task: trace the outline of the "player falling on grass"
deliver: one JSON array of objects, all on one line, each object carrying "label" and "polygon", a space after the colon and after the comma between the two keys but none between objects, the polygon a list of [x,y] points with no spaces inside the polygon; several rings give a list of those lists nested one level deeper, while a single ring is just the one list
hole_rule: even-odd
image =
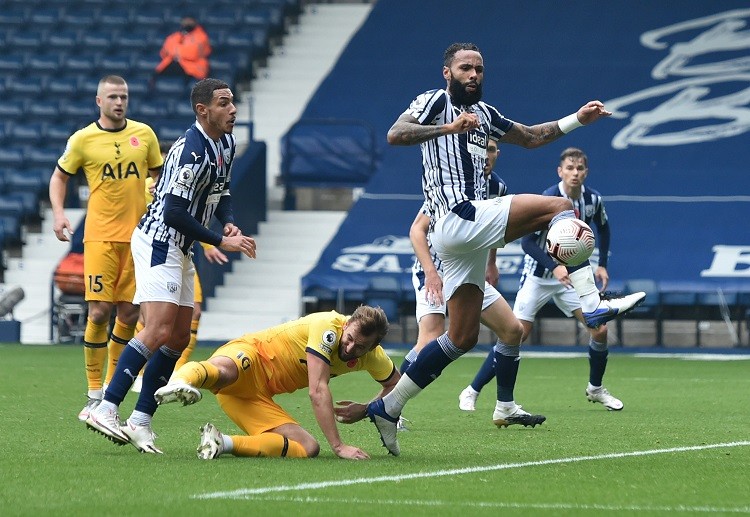
[{"label": "player falling on grass", "polygon": [[[480,187],[489,139],[530,148],[548,144],[581,125],[589,124],[610,114],[599,101],[589,101],[575,113],[556,121],[528,126],[507,119],[493,107],[481,101],[484,72],[483,60],[478,48],[469,42],[450,45],[444,54],[443,75],[447,87],[425,92],[417,97],[388,131],[388,142],[393,145],[421,145],[423,169],[422,182],[425,199],[429,206],[432,226],[430,237],[444,268],[444,292],[450,316],[447,332],[425,346],[390,394],[368,405],[368,415],[376,426],[384,445],[392,455],[401,454],[396,432],[399,415],[407,402],[436,379],[445,367],[475,346],[479,332],[488,250],[503,247],[506,243],[549,226],[562,219],[575,217],[571,202],[565,198],[527,194],[505,196],[490,200],[482,200]],[[569,270],[570,281],[580,298],[587,326],[596,327],[630,310],[643,300],[645,293],[638,293],[619,298],[601,300],[589,262]],[[513,377],[518,367],[518,356],[496,353],[496,379]],[[497,402],[493,420],[504,419],[518,411],[517,405]]]},{"label": "player falling on grass", "polygon": [[[546,230],[523,237],[522,246],[526,253],[520,287],[512,310],[523,326],[523,342],[531,333],[535,316],[543,306],[552,300],[567,317],[575,316],[580,322],[585,324],[579,299],[571,285],[567,269],[553,261],[546,251],[545,241]],[[591,226],[596,227],[599,250],[599,262],[595,274],[603,292],[607,287],[610,278],[607,269],[610,240],[610,228],[602,196],[596,190],[583,186],[589,172],[587,157],[580,149],[570,147],[562,152],[557,170],[561,181],[545,190],[543,195],[563,197],[571,201],[578,217]],[[589,381],[585,391],[587,400],[603,404],[608,410],[621,410],[624,404],[601,385],[608,360],[607,326],[604,324],[596,328],[589,328]],[[494,376],[494,357],[488,356],[470,385],[459,394],[459,409],[473,411],[480,391]]]},{"label": "player falling on grass", "polygon": [[[100,80],[95,101],[101,110],[99,119],[71,136],[50,180],[49,195],[54,218],[53,229],[58,240],[67,241],[74,231],[64,212],[64,203],[69,178],[82,169],[90,190],[84,233],[84,264],[85,298],[88,303],[88,316],[84,337],[84,358],[88,385],[87,402],[77,416],[84,422],[102,399],[103,382],[109,382],[102,378],[108,354],[111,373],[121,351],[133,336],[139,310],[132,302],[135,291],[135,275],[130,243],[133,231],[145,211],[142,199],[146,178],[151,174],[158,174],[163,163],[157,138],[152,129],[145,124],[126,118],[129,97],[127,83],[121,76],[107,75]],[[109,324],[114,305],[117,309],[115,322],[110,335]]]},{"label": "player falling on grass", "polygon": [[[170,149],[151,204],[133,233],[131,245],[136,273],[136,290],[134,301],[144,313],[144,328],[132,338],[120,357],[116,371],[101,403],[90,414],[85,424],[119,445],[129,443],[144,453],[162,453],[155,445],[151,421],[157,407],[153,392],[166,384],[180,355],[189,343],[194,299],[192,249],[194,241],[206,242],[227,251],[239,251],[251,258],[255,258],[255,240],[243,234],[234,223],[229,189],[231,166],[235,159],[236,143],[232,134],[236,113],[232,91],[225,82],[215,79],[204,79],[193,87],[190,98],[196,121]],[[142,367],[146,365],[142,389],[133,413],[124,424],[120,424],[119,407]],[[208,225],[214,215],[223,226],[223,235],[210,230]],[[139,193],[139,206],[143,206],[143,188]]]},{"label": "player falling on grass", "polygon": [[305,458],[318,456],[320,448],[318,441],[273,400],[274,396],[307,387],[314,415],[333,452],[339,457],[349,459],[369,459],[367,452],[343,442],[335,422],[349,423],[364,419],[366,405],[344,400],[334,409],[329,384],[331,377],[363,370],[382,385],[381,396],[389,392],[399,379],[399,373],[379,344],[387,333],[388,323],[385,313],[379,307],[359,306],[349,318],[333,311],[314,314],[233,340],[216,350],[208,360],[188,363],[177,371],[170,383],[155,392],[156,400],[161,404],[178,401],[186,405],[199,401],[202,396],[198,388],[215,392],[220,407],[246,435],[224,435],[211,423],[204,424],[197,453],[200,459],[212,459],[226,453],[244,457],[279,456]]}]

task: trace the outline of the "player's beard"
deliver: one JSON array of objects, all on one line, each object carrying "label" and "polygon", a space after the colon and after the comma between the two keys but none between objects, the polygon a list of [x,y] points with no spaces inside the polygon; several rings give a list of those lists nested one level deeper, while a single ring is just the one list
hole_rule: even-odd
[{"label": "player's beard", "polygon": [[464,85],[458,80],[452,77],[451,77],[449,85],[449,90],[454,103],[454,104],[468,106],[475,104],[481,100],[482,94],[482,83],[476,83],[476,90],[472,93],[467,92]]}]

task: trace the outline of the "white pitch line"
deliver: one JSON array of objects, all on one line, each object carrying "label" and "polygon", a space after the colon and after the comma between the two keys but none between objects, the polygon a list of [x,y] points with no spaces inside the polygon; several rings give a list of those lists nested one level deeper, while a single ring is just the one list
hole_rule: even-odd
[{"label": "white pitch line", "polygon": [[711,449],[750,446],[750,441],[731,442],[694,446],[675,447],[670,448],[574,457],[516,463],[512,463],[425,472],[385,476],[325,481],[292,485],[281,485],[257,488],[249,488],[201,494],[196,494],[191,498],[200,499],[216,499],[243,498],[250,495],[264,494],[278,492],[288,492],[382,482],[395,482],[414,479],[429,478],[503,470],[518,468],[598,460],[609,459],[614,459],[681,452],[697,451]]},{"label": "white pitch line", "polygon": [[435,507],[444,507],[457,506],[461,508],[473,507],[478,508],[530,509],[551,510],[588,510],[622,512],[657,512],[664,513],[668,512],[711,513],[727,513],[750,514],[750,506],[738,507],[692,506],[681,505],[673,506],[628,505],[575,504],[569,503],[523,503],[501,502],[463,501],[422,500],[385,500],[381,499],[371,500],[356,498],[344,498],[340,499],[323,497],[292,496],[247,495],[240,499],[257,501],[305,503],[373,505],[385,505]]}]

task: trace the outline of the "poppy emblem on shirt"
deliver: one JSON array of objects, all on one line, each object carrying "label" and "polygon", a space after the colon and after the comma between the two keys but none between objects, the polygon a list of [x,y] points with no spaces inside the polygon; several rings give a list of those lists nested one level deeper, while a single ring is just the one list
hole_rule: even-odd
[{"label": "poppy emblem on shirt", "polygon": [[138,138],[134,136],[130,138],[130,143],[132,147],[138,147],[140,144],[140,142]]},{"label": "poppy emblem on shirt", "polygon": [[346,363],[348,368],[354,368],[356,365],[358,360],[356,359],[352,359]]}]

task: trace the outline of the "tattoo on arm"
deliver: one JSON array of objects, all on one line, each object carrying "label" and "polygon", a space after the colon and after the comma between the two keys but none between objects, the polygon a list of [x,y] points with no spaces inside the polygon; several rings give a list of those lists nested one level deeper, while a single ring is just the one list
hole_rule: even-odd
[{"label": "tattoo on arm", "polygon": [[509,143],[522,146],[526,148],[533,148],[542,146],[558,139],[565,135],[560,129],[557,121],[552,121],[531,126],[525,126],[516,122],[511,130],[502,137],[501,143]]},{"label": "tattoo on arm", "polygon": [[444,135],[444,129],[440,126],[423,126],[412,116],[404,114],[393,124],[388,133],[388,142],[392,145],[414,145],[422,143]]}]

